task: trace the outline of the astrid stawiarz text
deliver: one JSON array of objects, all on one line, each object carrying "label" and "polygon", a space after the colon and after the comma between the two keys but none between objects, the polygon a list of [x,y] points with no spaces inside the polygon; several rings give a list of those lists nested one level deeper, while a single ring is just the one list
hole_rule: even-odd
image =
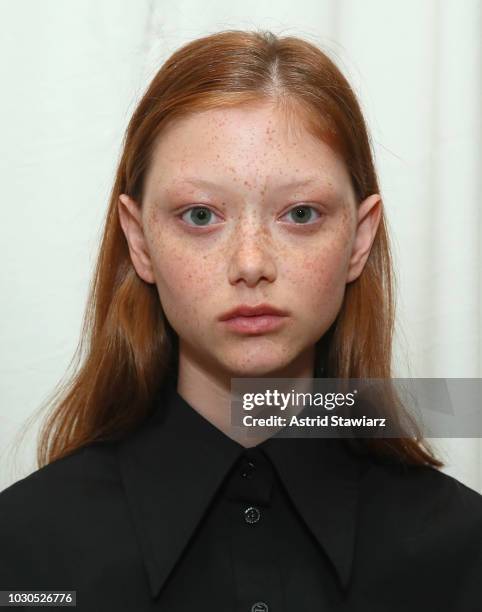
[{"label": "astrid stawiarz text", "polygon": [[265,418],[251,416],[246,414],[243,418],[243,425],[249,427],[259,426],[264,427],[314,427],[328,427],[332,426],[336,427],[340,426],[345,427],[385,427],[386,418],[370,418],[365,416],[352,418],[330,415],[311,417],[299,417],[294,415],[289,418],[276,415],[272,415]]}]

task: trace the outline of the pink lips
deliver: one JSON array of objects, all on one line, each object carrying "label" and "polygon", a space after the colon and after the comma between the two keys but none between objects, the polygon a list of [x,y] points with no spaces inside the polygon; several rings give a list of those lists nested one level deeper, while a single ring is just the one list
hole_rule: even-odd
[{"label": "pink lips", "polygon": [[242,333],[262,333],[275,330],[282,326],[287,319],[287,316],[273,315],[265,314],[267,315],[249,316],[239,316],[228,319],[223,322],[230,330]]},{"label": "pink lips", "polygon": [[287,319],[288,313],[269,304],[264,303],[255,306],[251,306],[243,304],[236,307],[225,313],[219,318],[230,330],[242,333],[261,333],[278,329]]}]

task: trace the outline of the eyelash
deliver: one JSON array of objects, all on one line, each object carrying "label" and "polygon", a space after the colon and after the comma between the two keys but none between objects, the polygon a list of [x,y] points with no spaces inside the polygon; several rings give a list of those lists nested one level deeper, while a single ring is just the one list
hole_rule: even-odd
[{"label": "eyelash", "polygon": [[[307,208],[312,210],[319,214],[319,218],[312,222],[300,223],[290,223],[288,224],[300,227],[311,226],[316,225],[317,221],[321,219],[323,215],[318,209],[313,206],[305,204],[302,205],[298,204],[286,212],[283,216],[287,215],[293,211],[299,208]],[[183,210],[183,211],[177,215],[181,219],[186,213],[196,209],[205,209],[212,213],[212,214],[216,215],[208,206],[204,205],[195,205]],[[198,228],[209,227],[216,224],[216,223],[203,226],[198,226],[182,221],[187,225],[191,227]]]}]

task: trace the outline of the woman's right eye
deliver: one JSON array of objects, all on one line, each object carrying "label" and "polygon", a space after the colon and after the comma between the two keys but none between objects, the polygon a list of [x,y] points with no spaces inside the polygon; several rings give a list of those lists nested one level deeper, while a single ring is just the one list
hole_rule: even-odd
[{"label": "woman's right eye", "polygon": [[[192,226],[199,227],[209,225],[209,221],[213,216],[217,216],[208,208],[203,206],[193,206],[185,211],[179,215],[187,224]],[[193,223],[184,220],[184,216],[187,215],[190,220],[195,222]]]}]

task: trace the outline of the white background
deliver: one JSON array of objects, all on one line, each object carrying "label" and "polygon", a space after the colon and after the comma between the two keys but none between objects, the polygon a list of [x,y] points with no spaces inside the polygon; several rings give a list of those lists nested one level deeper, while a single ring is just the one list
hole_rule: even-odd
[{"label": "white background", "polygon": [[[1,291],[2,350],[0,365],[0,490],[35,469],[35,427],[24,440],[14,462],[13,445],[26,419],[30,418],[64,375],[77,345],[87,292],[124,131],[138,99],[162,63],[181,43],[225,28],[270,29],[275,33],[303,36],[330,52],[358,94],[371,132],[384,202],[392,235],[398,285],[398,307],[395,363],[399,376],[432,377],[482,377],[481,350],[481,120],[481,2],[477,0],[354,0],[242,1],[53,0],[0,2],[2,30],[0,53],[1,86],[0,113],[1,238],[2,242]],[[443,470],[482,493],[482,444],[479,438],[433,441],[448,466]]]}]

